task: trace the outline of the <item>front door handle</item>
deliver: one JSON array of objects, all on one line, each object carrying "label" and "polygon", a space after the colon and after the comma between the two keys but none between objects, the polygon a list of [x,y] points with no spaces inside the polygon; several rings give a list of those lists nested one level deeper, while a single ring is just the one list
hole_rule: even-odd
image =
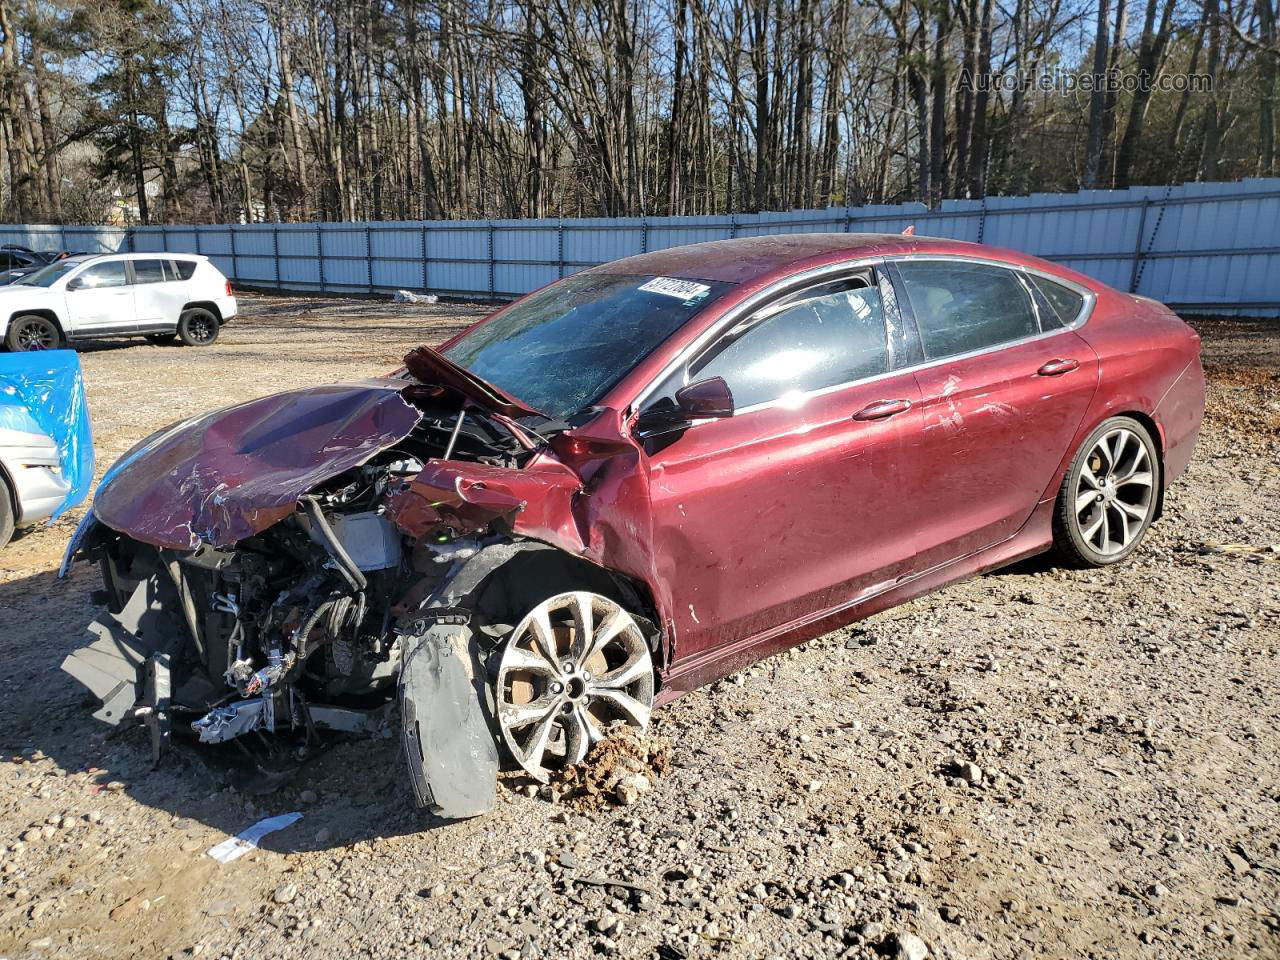
[{"label": "front door handle", "polygon": [[1059,376],[1075,370],[1079,368],[1079,362],[1074,359],[1054,359],[1044,364],[1037,370],[1037,374],[1041,376]]},{"label": "front door handle", "polygon": [[854,420],[862,421],[881,420],[909,410],[912,405],[909,399],[897,399],[893,400],[882,400],[871,403],[852,415]]}]

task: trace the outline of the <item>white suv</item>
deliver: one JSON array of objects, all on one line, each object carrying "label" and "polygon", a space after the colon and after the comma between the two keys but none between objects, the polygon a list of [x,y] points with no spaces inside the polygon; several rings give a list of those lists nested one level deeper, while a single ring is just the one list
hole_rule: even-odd
[{"label": "white suv", "polygon": [[0,336],[10,351],[57,349],[61,342],[117,336],[145,336],[157,342],[179,338],[189,346],[209,345],[217,339],[219,328],[238,312],[230,281],[205,257],[187,254],[141,253],[74,256],[55,262],[0,289]]}]

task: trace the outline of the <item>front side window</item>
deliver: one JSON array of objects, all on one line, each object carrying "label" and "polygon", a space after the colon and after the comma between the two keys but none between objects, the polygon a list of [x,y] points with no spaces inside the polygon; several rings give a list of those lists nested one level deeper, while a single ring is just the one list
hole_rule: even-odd
[{"label": "front side window", "polygon": [[794,294],[780,304],[763,309],[729,334],[708,357],[690,368],[689,382],[722,376],[733,394],[735,410],[799,397],[807,393],[885,373],[889,368],[884,312],[879,290],[863,281],[842,281]]},{"label": "front side window", "polygon": [[1040,328],[1031,299],[1014,270],[965,262],[923,261],[899,261],[897,268],[919,329],[926,359],[933,360],[963,354],[1038,335]]},{"label": "front side window", "polygon": [[590,272],[568,277],[533,294],[502,313],[466,331],[442,351],[446,357],[529,406],[555,418],[567,418],[591,406],[667,338],[732,287],[731,283]]},{"label": "front side window", "polygon": [[133,266],[136,283],[141,284],[165,282],[166,278],[164,263],[160,260],[133,260]]},{"label": "front side window", "polygon": [[124,263],[119,261],[96,264],[89,267],[70,281],[76,290],[95,289],[124,286],[128,282]]}]

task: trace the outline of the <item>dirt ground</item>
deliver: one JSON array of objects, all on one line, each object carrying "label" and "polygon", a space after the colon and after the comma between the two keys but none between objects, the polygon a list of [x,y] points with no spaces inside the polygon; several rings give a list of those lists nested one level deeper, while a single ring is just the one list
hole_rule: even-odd
[{"label": "dirt ground", "polygon": [[[235,789],[224,767],[180,749],[154,772],[140,730],[109,736],[59,662],[81,641],[96,573],[84,567],[60,585],[54,570],[80,511],[0,551],[0,957],[532,957],[643,956],[1000,958],[1280,956],[1280,320],[1195,320],[1204,338],[1211,404],[1195,460],[1133,563],[1099,572],[1061,571],[1042,559],[948,588],[772,659],[658,711],[655,731],[673,744],[668,768],[634,804],[593,809],[540,796],[517,776],[506,776],[492,816],[448,824],[415,812],[393,739],[340,743],[267,796]],[[215,347],[195,350],[120,340],[81,347],[101,468],[154,428],[198,411],[292,387],[388,371],[413,344],[436,341],[485,312],[483,307],[252,297]],[[223,866],[204,851],[266,816],[294,811],[304,816],[247,856]]]}]

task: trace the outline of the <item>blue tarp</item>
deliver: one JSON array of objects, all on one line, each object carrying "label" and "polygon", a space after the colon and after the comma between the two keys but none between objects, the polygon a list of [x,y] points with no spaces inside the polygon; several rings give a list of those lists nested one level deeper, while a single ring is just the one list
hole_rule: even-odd
[{"label": "blue tarp", "polygon": [[49,435],[57,445],[63,478],[70,486],[67,498],[53,515],[55,519],[84,500],[91,485],[95,466],[90,418],[78,354],[71,350],[0,353],[0,427]]}]

